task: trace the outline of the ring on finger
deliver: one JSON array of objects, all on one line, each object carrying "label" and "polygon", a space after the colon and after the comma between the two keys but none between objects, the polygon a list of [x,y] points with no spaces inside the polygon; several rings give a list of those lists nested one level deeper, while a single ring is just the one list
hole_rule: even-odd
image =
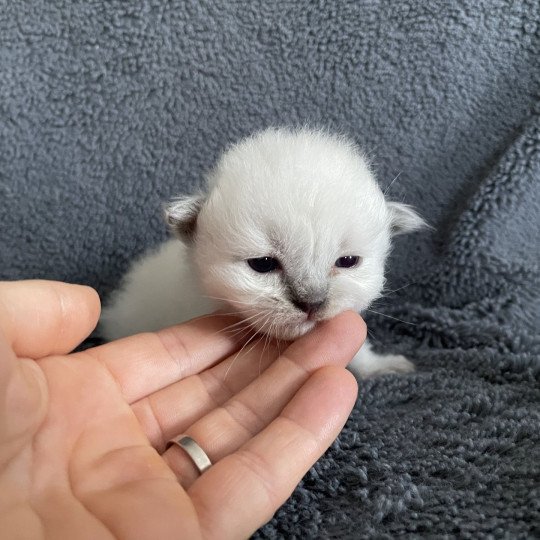
[{"label": "ring on finger", "polygon": [[194,439],[186,435],[181,435],[173,439],[169,440],[165,449],[167,449],[174,445],[179,447],[188,455],[200,474],[204,473],[213,464],[206,453]]}]

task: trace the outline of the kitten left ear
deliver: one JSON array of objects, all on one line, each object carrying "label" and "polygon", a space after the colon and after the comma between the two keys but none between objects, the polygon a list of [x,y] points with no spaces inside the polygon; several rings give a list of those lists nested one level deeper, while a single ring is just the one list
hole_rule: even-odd
[{"label": "kitten left ear", "polygon": [[398,235],[411,232],[429,226],[411,206],[402,203],[394,202],[387,202],[387,206],[390,212],[391,226],[392,235]]},{"label": "kitten left ear", "polygon": [[196,224],[199,213],[205,201],[206,197],[203,193],[191,196],[186,196],[177,198],[166,204],[164,208],[165,220],[173,232],[182,240],[187,241],[191,241],[196,229]]}]

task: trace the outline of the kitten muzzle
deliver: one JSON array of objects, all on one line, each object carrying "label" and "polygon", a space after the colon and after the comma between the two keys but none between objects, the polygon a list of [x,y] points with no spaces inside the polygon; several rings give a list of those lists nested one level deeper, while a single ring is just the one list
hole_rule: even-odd
[{"label": "kitten muzzle", "polygon": [[295,296],[292,296],[290,299],[292,304],[297,308],[306,314],[308,320],[313,320],[318,312],[323,306],[326,302],[326,296],[322,299],[311,299],[305,300]]}]

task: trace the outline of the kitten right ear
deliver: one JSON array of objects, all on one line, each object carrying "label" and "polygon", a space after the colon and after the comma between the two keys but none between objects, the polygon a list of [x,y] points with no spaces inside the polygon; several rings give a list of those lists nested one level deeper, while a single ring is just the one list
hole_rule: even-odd
[{"label": "kitten right ear", "polygon": [[170,228],[176,236],[185,241],[191,241],[196,229],[196,224],[199,213],[205,201],[206,197],[203,193],[191,196],[179,197],[166,204],[164,208],[165,219]]}]

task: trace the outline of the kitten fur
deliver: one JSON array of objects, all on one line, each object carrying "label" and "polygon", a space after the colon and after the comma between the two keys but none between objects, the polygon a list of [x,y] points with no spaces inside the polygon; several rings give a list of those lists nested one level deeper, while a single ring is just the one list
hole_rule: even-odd
[{"label": "kitten fur", "polygon": [[[343,137],[316,130],[271,128],[254,135],[229,148],[207,176],[205,188],[200,193],[175,199],[165,207],[166,220],[177,238],[169,240],[134,264],[101,317],[101,334],[110,340],[144,331],[152,331],[208,313],[225,305],[247,321],[255,330],[286,340],[295,339],[312,329],[318,321],[328,319],[349,308],[362,313],[381,293],[384,281],[384,264],[390,248],[392,236],[416,230],[426,224],[412,208],[404,204],[386,201],[363,154],[354,143]],[[356,375],[365,377],[378,373],[412,371],[412,364],[400,355],[376,355],[366,343],[349,366]],[[247,259],[270,257],[279,260],[279,269],[259,274],[248,265]],[[336,268],[336,261],[343,256],[359,256],[359,264],[351,268]]]}]

